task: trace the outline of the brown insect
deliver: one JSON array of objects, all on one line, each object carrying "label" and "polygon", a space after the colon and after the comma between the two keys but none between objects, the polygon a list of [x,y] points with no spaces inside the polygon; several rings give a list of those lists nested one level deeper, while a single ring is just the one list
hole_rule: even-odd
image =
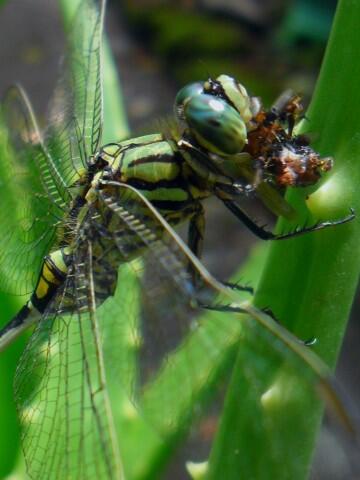
[{"label": "brown insect", "polygon": [[248,142],[245,149],[252,157],[264,180],[269,180],[282,187],[293,186],[308,186],[316,183],[323,172],[329,171],[332,167],[333,161],[331,157],[321,158],[319,154],[313,150],[308,137],[304,135],[294,135],[294,126],[300,118],[303,108],[300,96],[294,94],[290,91],[286,91],[275,103],[270,110],[264,110],[261,106],[253,121],[253,128],[248,133]]}]

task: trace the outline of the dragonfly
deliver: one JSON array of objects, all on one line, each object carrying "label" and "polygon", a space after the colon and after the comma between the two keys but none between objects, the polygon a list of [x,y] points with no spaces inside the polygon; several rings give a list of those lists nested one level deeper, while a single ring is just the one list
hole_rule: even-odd
[{"label": "dragonfly", "polygon": [[[355,218],[353,212],[341,219],[323,222],[288,233],[275,234],[257,225],[238,205],[237,199],[256,193],[286,212],[287,204],[273,187],[314,185],[333,163],[313,150],[305,137],[293,134],[293,126],[301,110],[298,97],[286,93],[268,111],[235,78],[225,75],[184,86],[175,99],[176,126],[170,124],[167,131],[102,145],[103,104],[102,93],[102,41],[105,1],[82,0],[73,20],[61,76],[56,87],[46,128],[41,132],[27,96],[20,86],[10,87],[2,103],[2,115],[7,128],[10,164],[2,167],[4,197],[1,222],[7,225],[0,254],[1,290],[31,295],[20,311],[0,332],[0,350],[31,326],[35,327],[16,370],[15,395],[22,427],[22,441],[28,475],[33,479],[96,478],[121,479],[129,475],[124,460],[127,442],[131,442],[131,422],[141,422],[142,432],[160,432],[160,438],[174,437],[180,424],[190,426],[241,338],[245,343],[241,319],[246,313],[256,327],[256,341],[251,333],[247,343],[257,350],[263,341],[279,355],[307,368],[313,377],[324,379],[329,374],[321,361],[265,312],[240,299],[242,286],[217,281],[200,262],[205,226],[203,201],[213,195],[259,238],[279,241],[345,223]],[[187,221],[190,225],[187,245],[173,228]],[[203,322],[198,314],[204,309],[220,313]]]}]

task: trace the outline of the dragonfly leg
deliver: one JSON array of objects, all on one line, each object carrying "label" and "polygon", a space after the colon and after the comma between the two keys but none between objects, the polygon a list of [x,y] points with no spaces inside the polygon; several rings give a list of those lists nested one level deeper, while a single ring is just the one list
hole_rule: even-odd
[{"label": "dragonfly leg", "polygon": [[[243,308],[240,306],[235,306],[232,304],[223,304],[219,303],[211,304],[203,304],[205,303],[197,305],[206,310],[217,312],[226,313],[239,313],[248,314],[248,310]],[[311,338],[304,340],[297,338],[296,337],[296,341],[301,345],[305,347],[311,347],[316,344],[317,340],[315,337],[311,337]],[[278,318],[277,318],[269,307],[259,308],[260,311],[269,316],[277,323],[281,324]]]},{"label": "dragonfly leg", "polygon": [[200,304],[199,306],[204,309],[219,312],[240,313],[248,313],[247,310],[242,308],[238,306],[234,307],[234,305],[217,303],[218,304]]},{"label": "dragonfly leg", "polygon": [[350,207],[350,214],[338,220],[320,222],[308,227],[298,228],[290,232],[283,234],[275,234],[256,224],[237,204],[230,200],[223,200],[223,202],[228,209],[254,234],[261,239],[266,240],[283,240],[299,236],[308,233],[321,230],[330,227],[347,223],[355,218],[355,211]]},{"label": "dragonfly leg", "polygon": [[[189,222],[188,233],[188,245],[192,252],[200,259],[202,255],[205,230],[205,212],[204,208],[200,202],[197,202],[194,213]],[[198,273],[198,271],[194,269],[192,264],[193,263],[189,262],[188,267],[188,271],[191,276],[194,285],[196,290],[200,289],[202,284],[202,280]]]},{"label": "dragonfly leg", "polygon": [[252,296],[254,293],[254,288],[249,285],[241,285],[240,283],[236,282],[221,281],[222,284],[227,287],[233,290],[237,291],[241,291],[250,293]]},{"label": "dragonfly leg", "polygon": [[218,184],[232,186],[234,182],[231,178],[223,174],[218,170],[214,164],[210,162],[206,155],[204,155],[202,151],[194,146],[194,145],[183,138],[178,142],[179,149],[183,157],[190,166],[196,173],[199,177],[205,180],[211,184]]},{"label": "dragonfly leg", "polygon": [[[188,239],[188,245],[192,252],[199,258],[201,258],[203,247],[205,228],[205,212],[204,208],[200,202],[198,202],[193,217],[189,220]],[[234,290],[247,292],[253,294],[253,288],[246,285],[244,286],[238,283],[220,281],[223,285]],[[192,268],[190,263],[188,269],[191,275],[196,288],[201,286],[201,278],[199,278],[198,272]]]},{"label": "dragonfly leg", "polygon": [[199,258],[201,257],[203,249],[203,245],[205,229],[205,212],[204,208],[200,202],[197,202],[195,212],[191,218],[189,222],[188,235],[188,245],[192,252]]},{"label": "dragonfly leg", "polygon": [[[218,312],[237,313],[248,313],[248,311],[238,306],[234,306],[230,304],[224,304],[219,303],[215,304],[200,304],[199,306],[204,309]],[[298,342],[302,345],[306,347],[310,347],[314,346],[317,342],[317,337],[311,337],[305,340],[298,339]],[[272,310],[268,307],[264,307],[264,308],[259,309],[264,313],[269,316],[278,323],[282,324],[276,317]]]}]

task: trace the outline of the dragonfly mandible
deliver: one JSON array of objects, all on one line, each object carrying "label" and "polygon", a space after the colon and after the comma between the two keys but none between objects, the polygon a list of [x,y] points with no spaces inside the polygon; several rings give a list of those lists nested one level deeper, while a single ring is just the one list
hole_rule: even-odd
[{"label": "dragonfly mandible", "polygon": [[[3,211],[14,211],[14,216],[1,219],[8,224],[8,232],[2,241],[0,260],[3,272],[1,288],[19,293],[32,292],[26,304],[0,333],[0,348],[4,347],[29,326],[34,325],[35,329],[21,358],[15,381],[15,393],[23,428],[23,445],[28,473],[31,478],[124,478],[121,454],[126,428],[117,418],[118,413],[113,401],[129,399],[134,408],[163,432],[173,432],[191,398],[201,397],[213,380],[214,364],[224,362],[224,352],[235,346],[240,334],[238,322],[211,322],[203,326],[188,313],[190,308],[199,308],[216,293],[237,304],[232,309],[236,317],[246,312],[265,330],[320,377],[326,371],[315,357],[263,312],[238,301],[237,291],[242,287],[223,284],[212,277],[199,261],[205,230],[203,200],[214,195],[241,221],[260,238],[280,240],[351,221],[354,214],[281,235],[274,234],[258,226],[237,204],[237,198],[257,192],[276,192],[271,185],[300,187],[313,184],[333,165],[330,158],[322,158],[312,149],[307,139],[293,134],[293,127],[301,108],[298,97],[290,95],[280,98],[268,112],[235,78],[225,75],[188,85],[179,92],[175,101],[176,124],[170,131],[102,145],[102,71],[101,46],[105,1],[83,0],[73,22],[62,75],[56,88],[47,128],[41,133],[25,92],[18,86],[10,88],[2,104],[2,113],[8,129],[11,166],[3,173],[16,180],[4,183],[3,195],[10,198]],[[189,221],[189,240],[186,246],[172,228]],[[177,388],[172,390],[164,379],[175,378],[182,390],[179,403],[174,407]],[[155,346],[146,344],[146,322],[151,320]],[[201,339],[202,349],[197,352],[191,343],[196,335]],[[177,341],[167,340],[166,327],[176,331]],[[223,336],[219,344],[211,336],[221,326]],[[131,283],[139,284],[128,299],[127,289]],[[144,275],[140,256],[144,258],[149,273]],[[161,397],[163,404],[156,412],[153,404]],[[178,368],[179,360],[186,358],[186,368]],[[134,307],[140,296],[142,308]],[[166,319],[156,324],[157,315]],[[118,385],[114,394],[111,384]]]}]

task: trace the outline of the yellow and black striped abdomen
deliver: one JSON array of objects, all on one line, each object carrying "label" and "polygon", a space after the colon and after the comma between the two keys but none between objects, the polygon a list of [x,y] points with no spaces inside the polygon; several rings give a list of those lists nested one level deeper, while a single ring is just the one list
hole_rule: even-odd
[{"label": "yellow and black striped abdomen", "polygon": [[70,254],[70,248],[66,247],[51,253],[45,257],[42,266],[36,287],[30,299],[32,306],[36,308],[36,311],[43,312],[54,295],[57,289],[63,282],[68,271],[67,260]]}]

